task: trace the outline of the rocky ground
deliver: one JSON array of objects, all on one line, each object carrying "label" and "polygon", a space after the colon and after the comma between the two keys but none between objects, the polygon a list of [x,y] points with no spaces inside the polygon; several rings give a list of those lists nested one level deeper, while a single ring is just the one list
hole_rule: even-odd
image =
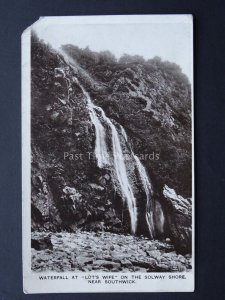
[{"label": "rocky ground", "polygon": [[75,233],[58,233],[32,232],[32,270],[39,272],[44,271],[56,271],[60,272],[67,271],[73,271],[77,272],[84,271],[90,272],[94,271],[107,272],[184,272],[191,270],[191,256],[188,254],[184,256],[176,253],[169,241],[165,242],[161,242],[156,240],[152,241],[143,237],[136,237],[129,235],[115,234],[107,232],[89,232],[79,231]]}]

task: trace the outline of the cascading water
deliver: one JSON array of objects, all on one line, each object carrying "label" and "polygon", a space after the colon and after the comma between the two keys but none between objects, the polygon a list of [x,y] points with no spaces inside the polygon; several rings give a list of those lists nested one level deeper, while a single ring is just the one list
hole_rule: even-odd
[{"label": "cascading water", "polygon": [[[101,168],[105,166],[109,166],[110,162],[106,142],[106,134],[105,129],[101,122],[101,119],[107,124],[111,130],[112,142],[113,150],[112,148],[113,158],[113,164],[116,176],[120,186],[123,198],[123,200],[126,200],[130,216],[131,222],[131,227],[132,233],[135,233],[137,225],[137,215],[136,200],[127,174],[126,167],[123,154],[122,149],[120,142],[119,135],[115,126],[109,118],[107,118],[103,110],[99,107],[93,104],[88,93],[80,83],[76,80],[86,98],[91,119],[95,127],[96,139],[95,153],[96,155],[98,166]],[[102,118],[98,117],[97,110]]]},{"label": "cascading water", "polygon": [[[90,96],[88,93],[80,83],[76,77],[73,77],[77,84],[81,89],[87,101],[87,105],[89,112],[89,113],[91,120],[95,127],[96,136],[95,155],[97,160],[98,168],[102,168],[110,164],[110,163],[107,150],[105,129],[104,128],[95,110],[99,108],[93,104],[91,100]],[[60,52],[63,55],[64,59],[69,66],[74,70],[76,75],[76,68],[74,64],[75,63],[71,57],[67,55],[67,53],[61,49]]]},{"label": "cascading water", "polygon": [[[106,141],[106,131],[104,125],[107,124],[111,131],[113,163],[113,170],[120,187],[123,200],[127,203],[131,221],[131,227],[132,233],[136,233],[137,223],[137,212],[136,201],[132,187],[127,173],[125,161],[120,140],[118,131],[112,122],[105,114],[101,108],[93,104],[89,94],[80,83],[76,77],[76,82],[80,87],[87,101],[87,105],[91,120],[95,127],[96,138],[95,153],[99,168],[108,167],[112,165],[109,154]],[[152,187],[144,167],[137,156],[131,151],[131,153],[138,171],[139,176],[143,186],[146,196],[146,220],[150,236],[152,239],[154,236],[153,207],[151,198],[152,194]],[[71,61],[71,58],[67,56],[63,51],[63,55],[68,64],[75,70],[75,67]],[[128,141],[126,133],[123,127],[121,125],[120,130],[122,135],[126,141]]]},{"label": "cascading water", "polygon": [[146,171],[144,167],[137,156],[135,155],[134,154],[134,158],[136,162],[137,169],[145,191],[146,197],[146,220],[148,227],[149,233],[151,238],[154,238],[155,233],[154,232],[153,212],[153,208],[151,196],[152,196],[152,187],[147,175]]},{"label": "cascading water", "polygon": [[109,157],[107,149],[106,140],[106,135],[105,130],[95,110],[99,110],[100,112],[100,108],[94,105],[92,102],[88,93],[84,88],[78,81],[76,78],[77,85],[78,84],[79,85],[87,101],[88,108],[91,120],[95,127],[96,136],[96,140],[95,153],[97,161],[99,168],[102,168],[110,164]]},{"label": "cascading water", "polygon": [[111,121],[109,118],[107,118],[104,112],[101,108],[99,108],[102,112],[102,114],[104,121],[108,124],[111,129],[112,136],[113,152],[114,166],[117,177],[118,180],[124,197],[127,201],[128,208],[130,213],[131,223],[131,228],[133,233],[135,233],[137,225],[137,215],[136,200],[128,177],[122,149],[117,130],[115,126]]},{"label": "cascading water", "polygon": [[[135,162],[138,172],[140,178],[146,195],[146,220],[148,227],[149,233],[151,238],[154,238],[155,233],[154,226],[153,215],[153,211],[152,198],[151,200],[152,193],[153,193],[151,184],[147,174],[145,168],[138,157],[134,154],[132,150],[131,149],[131,154],[135,161]],[[121,125],[121,132],[126,142],[128,141],[127,135],[123,127]]]}]

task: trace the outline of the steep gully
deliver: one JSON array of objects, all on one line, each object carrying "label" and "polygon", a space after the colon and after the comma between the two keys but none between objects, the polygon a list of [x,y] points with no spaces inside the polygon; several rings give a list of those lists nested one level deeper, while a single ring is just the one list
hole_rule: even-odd
[{"label": "steep gully", "polygon": [[[115,188],[119,189],[123,200],[127,205],[129,211],[132,233],[135,234],[137,228],[138,214],[136,199],[135,194],[135,190],[131,181],[128,170],[129,167],[126,162],[126,160],[123,151],[121,136],[129,149],[128,137],[124,129],[120,124],[117,129],[112,120],[105,115],[105,113],[101,107],[95,105],[92,101],[90,96],[78,79],[73,77],[77,85],[80,87],[87,102],[87,106],[91,120],[95,128],[95,133],[96,137],[95,144],[95,154],[97,162],[99,168],[105,168],[110,169],[113,175]],[[138,156],[133,153],[132,149],[130,149],[131,157],[134,163],[140,181],[146,197],[146,211],[145,216],[150,238],[154,239],[156,232],[156,225],[154,221],[154,214],[153,191],[152,186],[145,169]],[[62,54],[67,64],[76,72],[76,63],[63,50]],[[163,229],[164,221],[164,217],[162,209],[161,209],[159,221],[162,224],[157,224]],[[68,84],[68,87],[71,87],[70,78],[67,78],[63,68],[61,71]],[[107,143],[107,138],[109,135],[111,139],[110,143]]]}]

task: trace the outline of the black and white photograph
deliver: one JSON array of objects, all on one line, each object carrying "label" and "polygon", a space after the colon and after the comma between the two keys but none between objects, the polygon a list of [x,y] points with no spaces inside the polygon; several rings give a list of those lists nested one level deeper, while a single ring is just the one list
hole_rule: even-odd
[{"label": "black and white photograph", "polygon": [[194,291],[194,181],[193,132],[193,29],[192,15],[137,15],[129,16],[43,17],[24,31],[22,38],[22,130],[23,138],[22,156],[23,162],[23,259],[24,293],[109,291],[132,292],[145,292]]}]

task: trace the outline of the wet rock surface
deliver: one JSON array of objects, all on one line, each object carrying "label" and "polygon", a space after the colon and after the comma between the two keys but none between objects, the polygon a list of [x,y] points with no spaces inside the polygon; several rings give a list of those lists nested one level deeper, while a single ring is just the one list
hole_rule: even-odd
[{"label": "wet rock surface", "polygon": [[32,270],[37,272],[46,271],[55,271],[60,272],[71,271],[80,272],[84,271],[91,272],[181,272],[185,272],[191,270],[191,255],[184,256],[176,253],[173,247],[170,243],[157,241],[157,240],[152,241],[142,237],[135,237],[131,235],[121,235],[105,232],[97,232],[99,233],[80,231],[74,233],[54,233],[32,232],[32,239],[38,241],[42,240],[50,236],[53,249],[43,249],[39,250],[32,248]]}]

